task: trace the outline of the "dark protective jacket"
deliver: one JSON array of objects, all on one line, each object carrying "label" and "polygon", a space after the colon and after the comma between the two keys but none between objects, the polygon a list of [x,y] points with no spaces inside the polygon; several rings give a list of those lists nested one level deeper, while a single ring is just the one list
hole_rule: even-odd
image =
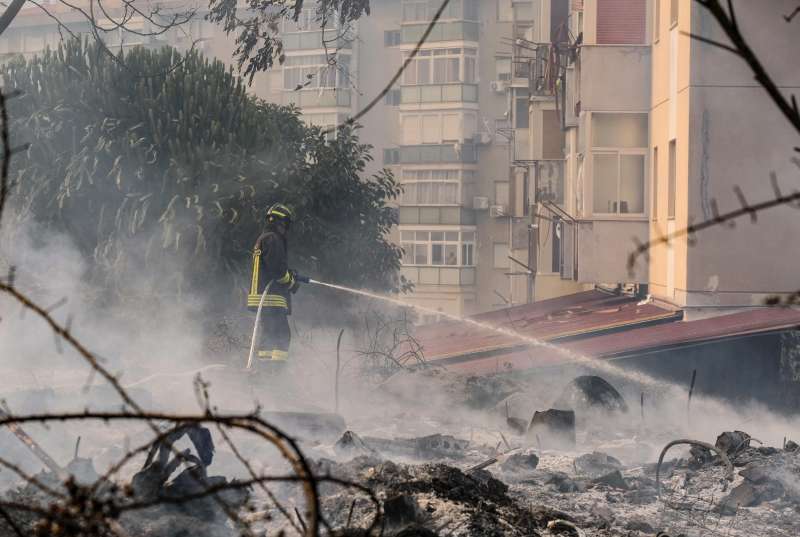
[{"label": "dark protective jacket", "polygon": [[266,288],[267,293],[264,299],[264,308],[280,308],[286,310],[288,314],[291,310],[291,291],[295,284],[294,274],[288,269],[288,245],[285,237],[274,231],[267,231],[260,236],[255,245],[253,255],[253,266],[251,286],[248,298],[248,308],[258,308],[262,294]]}]

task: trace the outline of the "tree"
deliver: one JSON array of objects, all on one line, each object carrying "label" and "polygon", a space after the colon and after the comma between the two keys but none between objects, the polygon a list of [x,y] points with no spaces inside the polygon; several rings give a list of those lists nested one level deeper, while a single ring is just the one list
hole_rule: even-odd
[{"label": "tree", "polygon": [[[282,24],[290,20],[297,23],[304,12],[305,0],[295,0],[291,3],[280,0],[247,0],[243,5],[238,0],[210,0],[207,18],[213,22],[221,25],[227,34],[235,33],[237,47],[233,54],[240,70],[251,81],[256,73],[270,69],[277,59],[281,64],[284,58],[282,41],[278,36]],[[370,15],[369,0],[320,0],[308,3],[313,5],[313,23],[321,32],[321,40],[326,49],[330,47],[334,54],[328,54],[329,62],[335,64],[335,54],[341,46],[343,41],[352,38],[349,34],[350,26],[364,15]]]},{"label": "tree", "polygon": [[[297,110],[266,103],[248,95],[242,82],[219,61],[209,61],[193,50],[182,56],[168,47],[157,51],[134,49],[119,62],[100,52],[95,42],[72,41],[29,61],[18,60],[4,66],[5,88],[20,90],[23,94],[9,103],[13,138],[33,143],[28,152],[13,161],[14,203],[51,229],[68,232],[85,256],[95,260],[92,276],[110,288],[143,270],[161,273],[174,290],[215,289],[245,291],[252,246],[263,225],[265,210],[278,199],[294,206],[300,216],[293,232],[295,265],[319,277],[347,285],[385,290],[395,287],[401,251],[386,239],[397,213],[385,204],[400,192],[392,174],[385,170],[367,179],[362,178],[371,146],[359,142],[353,129],[341,129],[330,142],[318,128],[304,126]],[[165,73],[159,77],[137,77],[142,70]],[[175,271],[176,260],[184,270]]]}]

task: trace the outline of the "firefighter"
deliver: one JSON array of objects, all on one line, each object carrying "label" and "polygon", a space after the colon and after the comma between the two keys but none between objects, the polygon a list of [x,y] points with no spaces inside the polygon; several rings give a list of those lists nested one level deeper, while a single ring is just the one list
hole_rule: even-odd
[{"label": "firefighter", "polygon": [[256,343],[256,357],[261,364],[284,364],[288,361],[291,335],[287,316],[291,314],[291,295],[296,292],[302,279],[293,271],[288,268],[288,254],[287,235],[294,218],[294,213],[289,207],[277,202],[267,210],[267,229],[258,239],[255,245],[253,255],[253,268],[250,294],[248,298],[248,307],[257,309],[265,291],[258,339]]}]

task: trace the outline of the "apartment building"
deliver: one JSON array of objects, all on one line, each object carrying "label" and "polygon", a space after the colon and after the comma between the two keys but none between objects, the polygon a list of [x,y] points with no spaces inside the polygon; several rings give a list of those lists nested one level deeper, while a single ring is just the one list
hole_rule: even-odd
[{"label": "apartment building", "polygon": [[[202,52],[208,52],[209,41],[214,33],[214,26],[199,17],[195,17],[185,24],[164,30],[173,16],[179,16],[192,8],[192,3],[178,0],[164,0],[158,3],[162,8],[148,20],[142,13],[127,12],[124,28],[115,22],[122,19],[125,9],[122,2],[104,2],[104,13],[95,17],[97,31],[110,50],[115,52],[137,46],[157,48],[167,45],[186,51],[193,46]],[[62,38],[74,35],[92,35],[92,29],[85,15],[75,8],[88,9],[88,2],[78,0],[73,4],[74,8],[54,0],[43,0],[40,6],[29,4],[23,7],[6,30],[0,36],[0,61],[19,55],[29,57],[43,53],[47,48],[56,49]]]},{"label": "apartment building", "polygon": [[[541,13],[569,11],[568,34],[546,35],[547,25],[521,42],[515,61],[530,65],[530,163],[532,218],[539,234],[550,236],[554,247],[536,251],[539,273],[558,266],[561,277],[583,283],[636,286],[661,302],[684,309],[689,317],[723,313],[729,308],[762,306],[767,296],[784,295],[799,287],[785,248],[800,229],[800,221],[790,207],[781,207],[759,216],[757,224],[739,222],[734,230],[720,225],[692,237],[678,233],[689,225],[741,207],[737,186],[752,204],[775,197],[768,175],[774,170],[787,191],[799,175],[792,160],[792,129],[739,57],[688,37],[692,33],[724,42],[722,30],[702,7],[690,0],[542,0]],[[794,54],[799,41],[779,15],[791,12],[792,3],[777,1],[760,7],[746,1],[737,4],[739,22],[779,86],[788,93],[799,84]],[[547,194],[547,176],[539,169],[563,149],[563,196]],[[628,257],[639,244],[678,232],[669,245],[656,245],[629,267]],[[547,234],[548,225],[558,233]]]},{"label": "apartment building", "polygon": [[[390,167],[405,189],[397,204],[399,224],[392,237],[404,250],[401,274],[415,286],[406,300],[436,310],[459,314],[469,314],[581,290],[585,286],[554,273],[541,277],[534,296],[529,264],[529,246],[534,237],[527,208],[527,167],[519,165],[529,141],[529,91],[527,77],[517,75],[512,52],[514,39],[525,35],[536,26],[541,3],[536,1],[498,0],[451,0],[424,45],[383,101],[361,120],[361,138],[373,145],[376,158],[367,173]],[[323,35],[315,18],[314,4],[306,5],[298,23],[286,22],[282,30],[286,62],[255,78],[252,91],[269,101],[298,105],[309,123],[328,128],[353,115],[380,93],[417,44],[442,2],[438,0],[372,1],[370,16],[347,28],[330,27]],[[231,55],[231,43],[215,39],[213,53],[222,58]]]}]

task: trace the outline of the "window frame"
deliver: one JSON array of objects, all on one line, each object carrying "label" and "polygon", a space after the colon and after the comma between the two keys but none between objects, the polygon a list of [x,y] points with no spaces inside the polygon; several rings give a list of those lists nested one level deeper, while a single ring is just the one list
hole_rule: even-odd
[{"label": "window frame", "polygon": [[668,220],[675,220],[676,216],[677,194],[677,143],[676,139],[672,139],[669,143],[668,168],[668,197],[667,216]]},{"label": "window frame", "polygon": [[[405,69],[400,86],[416,86],[462,84],[479,84],[479,53],[477,48],[471,47],[440,47],[420,50],[416,56]],[[448,60],[452,61],[454,59],[458,60],[458,71],[457,80],[448,80]],[[437,81],[437,66],[444,61],[444,81]],[[412,51],[406,51],[402,53],[404,62],[410,55]],[[472,60],[473,64],[471,71],[467,66],[467,60]],[[473,74],[473,80],[467,80],[468,71]],[[426,71],[425,76],[425,82],[419,82],[424,78],[420,75],[422,71]],[[424,61],[427,66],[426,70],[420,68]],[[456,50],[460,52],[452,52]]]},{"label": "window frame", "polygon": [[653,146],[652,163],[652,181],[651,196],[652,200],[651,211],[651,219],[654,221],[658,221],[658,181],[659,175],[658,171],[659,167],[659,150],[658,146]]},{"label": "window frame", "polygon": [[[282,87],[283,91],[321,90],[349,89],[350,85],[350,66],[352,62],[352,55],[338,53],[334,64],[330,64],[326,54],[302,54],[287,56],[282,68],[282,74],[283,82]],[[302,63],[292,64],[297,58],[316,58],[317,63]],[[299,77],[292,87],[287,87],[295,71],[299,71]],[[310,73],[314,75],[309,85],[300,85]],[[331,74],[333,70],[333,85],[328,84]],[[325,85],[320,85],[321,81],[325,81]]]},{"label": "window frame", "polygon": [[[649,142],[649,137],[650,116],[648,112],[607,112],[592,112],[588,120],[590,127],[587,140],[589,147],[588,153],[591,157],[591,213],[594,217],[607,218],[646,219],[649,213],[648,202],[648,196],[649,192],[648,183],[650,153]],[[595,117],[601,115],[637,115],[645,117],[647,121],[645,144],[637,147],[618,147],[594,146]],[[642,205],[642,212],[621,212],[621,187],[622,175],[621,160],[622,156],[643,156]],[[596,212],[595,207],[595,196],[597,175],[595,161],[596,155],[607,155],[614,154],[617,158],[616,197],[616,212]]]},{"label": "window frame", "polygon": [[[474,174],[471,181],[466,179],[466,173],[475,173],[471,170],[449,168],[438,169],[426,168],[416,168],[412,169],[404,168],[401,173],[400,184],[404,186],[409,185],[414,185],[418,189],[420,184],[456,185],[456,194],[454,202],[444,201],[441,200],[429,202],[424,202],[420,201],[419,190],[416,191],[414,199],[409,199],[407,192],[403,192],[400,196],[399,201],[400,205],[409,206],[463,206],[465,202],[464,196],[467,188],[473,184],[474,180]],[[436,172],[454,173],[456,177],[452,178],[448,177],[444,179],[433,177]]]},{"label": "window frame", "polygon": [[670,0],[670,29],[677,27],[679,23],[680,11],[680,0]]},{"label": "window frame", "polygon": [[[476,258],[476,240],[477,232],[475,227],[465,227],[417,228],[400,228],[400,239],[399,243],[403,253],[401,260],[402,267],[460,268],[473,268],[477,265]],[[456,264],[446,264],[446,247],[455,245]],[[442,264],[434,264],[433,254],[435,246],[442,248]],[[425,247],[426,263],[417,263],[417,246]],[[407,252],[411,252],[413,263],[407,263],[406,256]],[[458,233],[458,238],[454,240],[447,237],[452,233]],[[434,239],[432,235],[442,233],[442,240]],[[427,234],[427,238],[420,238],[417,234]],[[413,238],[409,238],[406,234],[413,234]],[[466,265],[465,260],[472,263]],[[471,235],[471,239],[467,238]]]}]

